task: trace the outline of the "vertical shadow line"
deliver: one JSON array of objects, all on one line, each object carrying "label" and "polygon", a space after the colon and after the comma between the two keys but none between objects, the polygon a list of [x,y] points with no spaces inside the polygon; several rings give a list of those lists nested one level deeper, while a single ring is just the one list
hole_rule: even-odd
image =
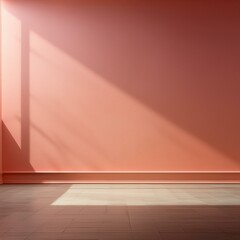
[{"label": "vertical shadow line", "polygon": [[29,61],[30,55],[30,42],[29,38],[30,36],[28,27],[23,22],[21,29],[21,142],[22,156],[26,166],[28,168],[23,170],[29,171],[33,170],[33,169],[30,163],[30,110],[29,112],[30,104],[29,100],[30,92],[30,88],[29,84],[30,84],[29,78],[30,60]]}]

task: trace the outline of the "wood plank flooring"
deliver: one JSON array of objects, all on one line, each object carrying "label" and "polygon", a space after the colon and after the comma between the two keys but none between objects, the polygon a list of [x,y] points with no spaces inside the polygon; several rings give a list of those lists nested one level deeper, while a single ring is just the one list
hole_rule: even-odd
[{"label": "wood plank flooring", "polygon": [[240,184],[46,184],[24,185],[0,185],[0,239],[5,240],[74,240],[78,239],[85,240],[208,240],[240,240]]}]

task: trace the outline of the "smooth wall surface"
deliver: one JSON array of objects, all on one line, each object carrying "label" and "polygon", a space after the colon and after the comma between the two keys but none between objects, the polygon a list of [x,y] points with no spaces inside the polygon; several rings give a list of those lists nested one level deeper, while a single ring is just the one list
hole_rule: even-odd
[{"label": "smooth wall surface", "polygon": [[2,182],[2,87],[1,89],[2,81],[2,29],[1,31],[2,27],[1,8],[1,0],[0,2],[0,185]]},{"label": "smooth wall surface", "polygon": [[240,14],[240,1],[162,1],[52,0],[4,0],[2,10],[3,28],[3,167],[5,172],[10,171],[236,171],[240,170],[240,80]]},{"label": "smooth wall surface", "polygon": [[0,3],[0,124],[1,122],[0,127],[0,185],[2,182],[2,91],[1,87],[2,83],[2,57],[1,59],[2,53],[2,26],[1,9],[1,0]]}]

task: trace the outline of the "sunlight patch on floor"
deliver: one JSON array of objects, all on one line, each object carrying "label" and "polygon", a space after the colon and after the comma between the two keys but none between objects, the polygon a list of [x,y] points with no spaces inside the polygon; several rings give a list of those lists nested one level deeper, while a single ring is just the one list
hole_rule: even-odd
[{"label": "sunlight patch on floor", "polygon": [[168,205],[172,206],[174,205],[178,206],[205,205],[240,205],[240,194],[237,193],[235,187],[229,188],[220,188],[216,185],[199,185],[194,186],[192,185],[176,185],[172,184],[170,185],[152,184],[147,185],[143,184],[136,185],[132,184],[127,185],[121,184],[112,184],[114,185],[106,184],[74,184],[61,196],[54,201],[52,205],[63,206],[70,205],[79,206],[83,205],[86,206],[110,205],[121,206],[153,206]]}]

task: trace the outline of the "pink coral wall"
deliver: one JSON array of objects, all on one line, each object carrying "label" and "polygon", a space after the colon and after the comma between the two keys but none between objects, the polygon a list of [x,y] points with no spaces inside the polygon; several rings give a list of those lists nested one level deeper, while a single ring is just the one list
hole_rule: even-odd
[{"label": "pink coral wall", "polygon": [[18,171],[202,171],[240,171],[240,67],[240,1],[180,1],[176,0],[162,1],[53,0],[3,0],[3,25],[3,172]]},{"label": "pink coral wall", "polygon": [[2,55],[2,37],[1,32],[2,34],[1,26],[2,28],[1,17],[1,0],[0,2],[0,185],[2,182],[2,92],[1,88],[2,78],[2,63],[1,59]]}]

